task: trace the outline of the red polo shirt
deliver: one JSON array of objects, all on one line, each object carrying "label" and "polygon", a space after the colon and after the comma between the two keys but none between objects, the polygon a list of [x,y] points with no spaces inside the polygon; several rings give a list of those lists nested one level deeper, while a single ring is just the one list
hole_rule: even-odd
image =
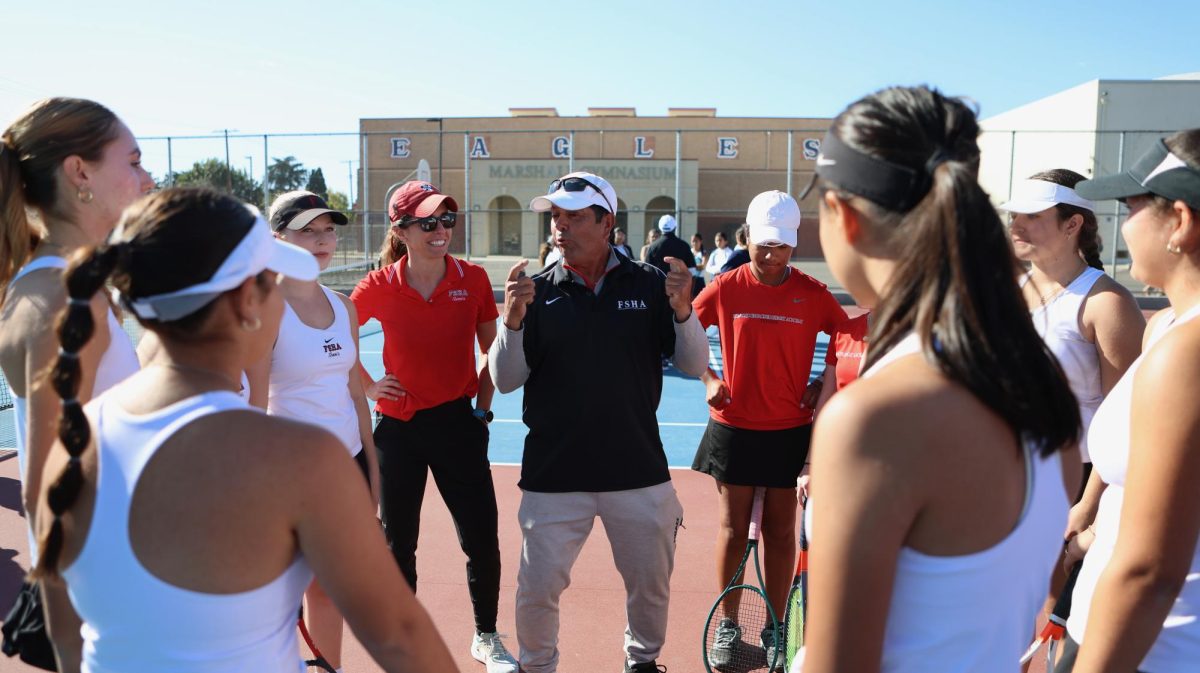
[{"label": "red polo shirt", "polygon": [[[840,390],[858,378],[867,347],[868,319],[869,313],[864,313],[854,318],[849,319],[838,325],[829,347],[825,360],[828,367],[833,365],[836,378],[836,390]],[[826,376],[826,385],[830,377]]]},{"label": "red polo shirt", "polygon": [[396,401],[379,400],[375,409],[391,417],[407,421],[418,411],[464,397],[473,398],[478,391],[478,375],[476,371],[476,332],[478,324],[496,320],[498,313],[489,279],[482,267],[446,255],[446,274],[427,301],[408,284],[402,271],[407,259],[406,255],[392,265],[370,273],[358,284],[351,295],[361,325],[373,317],[381,323],[384,336],[383,361],[386,372],[394,375],[407,394]]},{"label": "red polo shirt", "polygon": [[731,403],[720,410],[709,408],[714,420],[734,427],[753,430],[775,430],[795,427],[813,422],[813,411],[799,405],[809,380],[818,330],[832,335],[836,325],[847,319],[845,313],[826,286],[795,268],[780,286],[767,286],[754,278],[750,264],[716,276],[693,302],[699,320],[705,327],[718,324],[724,367],[723,378],[731,393]]}]

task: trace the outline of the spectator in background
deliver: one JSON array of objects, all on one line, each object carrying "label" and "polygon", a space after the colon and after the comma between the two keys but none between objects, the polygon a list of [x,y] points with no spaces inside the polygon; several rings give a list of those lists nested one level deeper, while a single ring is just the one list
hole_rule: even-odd
[{"label": "spectator in background", "polygon": [[714,277],[721,273],[722,267],[729,259],[734,252],[728,245],[728,238],[724,231],[718,231],[714,237],[715,248],[709,253],[705,267],[705,271]]},{"label": "spectator in background", "polygon": [[689,270],[695,267],[695,261],[694,254],[688,244],[680,239],[677,235],[678,223],[672,215],[664,215],[659,219],[658,228],[663,235],[648,247],[645,261],[667,274],[670,270],[670,266],[665,260],[668,256],[681,260]]},{"label": "spectator in background", "polygon": [[613,230],[613,247],[619,252],[632,260],[632,251],[627,242],[627,236],[625,231],[622,228],[618,227]]},{"label": "spectator in background", "polygon": [[661,237],[661,232],[656,228],[652,228],[647,232],[646,243],[641,249],[639,255],[640,260],[644,262],[647,260],[648,251],[651,245]]},{"label": "spectator in background", "polygon": [[748,232],[748,225],[743,223],[735,233],[736,247],[726,263],[719,269],[722,273],[730,271],[750,261],[750,256],[747,248]]},{"label": "spectator in background", "polygon": [[691,238],[691,247],[694,258],[695,266],[690,270],[693,277],[693,296],[698,295],[701,290],[705,287],[704,270],[706,259],[702,236],[698,233],[694,233]]},{"label": "spectator in background", "polygon": [[549,246],[548,247],[546,254],[542,260],[543,268],[548,265],[552,265],[561,258],[561,251],[554,243],[552,232],[547,238],[545,245]]}]

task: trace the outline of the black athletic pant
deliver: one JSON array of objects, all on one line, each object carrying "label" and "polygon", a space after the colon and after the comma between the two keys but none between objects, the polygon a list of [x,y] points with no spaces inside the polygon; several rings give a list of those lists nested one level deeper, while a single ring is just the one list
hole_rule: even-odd
[{"label": "black athletic pant", "polygon": [[419,534],[421,509],[428,472],[432,472],[435,483],[454,520],[461,548],[467,557],[467,577],[477,631],[485,633],[495,632],[501,568],[498,542],[496,497],[487,455],[489,433],[485,425],[472,415],[471,401],[464,398],[418,412],[408,422],[384,415],[373,433],[378,452],[381,481],[381,509],[386,538],[397,563],[414,591],[417,585],[416,552]]}]

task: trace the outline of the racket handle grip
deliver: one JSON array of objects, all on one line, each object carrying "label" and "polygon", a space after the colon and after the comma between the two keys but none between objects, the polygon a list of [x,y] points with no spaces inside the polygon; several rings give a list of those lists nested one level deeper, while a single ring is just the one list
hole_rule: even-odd
[{"label": "racket handle grip", "polygon": [[760,532],[765,494],[765,489],[761,487],[756,487],[754,493],[749,530],[749,540],[758,540]]}]

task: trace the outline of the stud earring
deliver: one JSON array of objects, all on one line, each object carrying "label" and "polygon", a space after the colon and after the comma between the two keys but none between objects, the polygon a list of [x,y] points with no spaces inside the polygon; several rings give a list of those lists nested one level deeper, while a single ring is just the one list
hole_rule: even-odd
[{"label": "stud earring", "polygon": [[79,187],[77,191],[77,197],[79,201],[86,204],[92,202],[94,198],[94,193],[85,185]]},{"label": "stud earring", "polygon": [[241,325],[242,329],[248,332],[254,332],[260,329],[262,325],[261,318],[255,317],[252,321],[242,320]]},{"label": "stud earring", "polygon": [[1167,251],[1172,254],[1181,254],[1182,251],[1180,246],[1176,245],[1172,246],[1169,242],[1166,247]]}]

